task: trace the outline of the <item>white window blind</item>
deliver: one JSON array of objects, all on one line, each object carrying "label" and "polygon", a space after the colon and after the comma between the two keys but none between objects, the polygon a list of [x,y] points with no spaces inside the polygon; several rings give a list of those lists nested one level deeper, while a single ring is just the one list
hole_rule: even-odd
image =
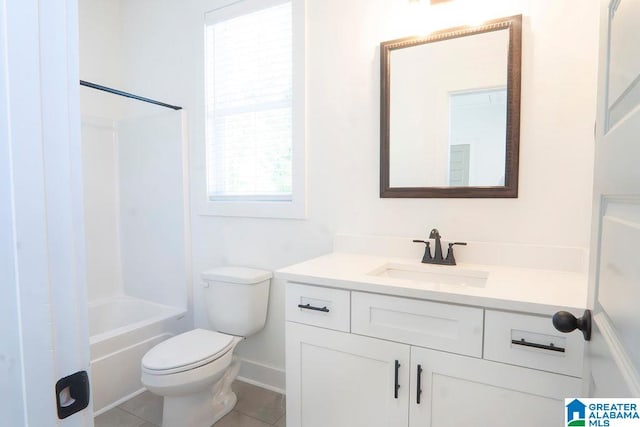
[{"label": "white window blind", "polygon": [[289,201],[292,197],[292,7],[290,1],[259,10],[249,10],[231,17],[215,11],[208,14],[206,30],[206,95],[207,191],[209,200]]}]

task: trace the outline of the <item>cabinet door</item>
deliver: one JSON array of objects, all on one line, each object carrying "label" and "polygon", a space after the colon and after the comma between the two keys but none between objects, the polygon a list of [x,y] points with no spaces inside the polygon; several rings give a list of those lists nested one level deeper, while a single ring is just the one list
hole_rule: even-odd
[{"label": "cabinet door", "polygon": [[[493,427],[534,426],[547,426],[560,425],[564,419],[564,397],[580,396],[581,380],[577,378],[479,359],[419,348],[411,347],[411,380],[410,427],[452,427],[489,425]],[[418,383],[418,365],[423,369]],[[418,384],[422,392],[418,403]]]},{"label": "cabinet door", "polygon": [[[409,376],[409,346],[290,322],[286,322],[286,355],[287,425],[301,427],[408,427]],[[396,370],[396,361],[400,364]],[[396,382],[399,386],[396,394]]]}]

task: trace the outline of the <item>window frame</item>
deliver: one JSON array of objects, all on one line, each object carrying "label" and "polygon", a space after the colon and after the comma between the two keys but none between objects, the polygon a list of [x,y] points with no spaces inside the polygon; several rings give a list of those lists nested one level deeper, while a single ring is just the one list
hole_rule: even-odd
[{"label": "window frame", "polygon": [[250,200],[234,197],[210,200],[207,191],[207,180],[206,161],[203,162],[204,172],[201,176],[203,186],[197,197],[203,201],[200,206],[200,215],[266,218],[279,218],[302,219],[306,218],[306,158],[305,153],[306,125],[305,30],[306,23],[305,0],[240,0],[212,10],[205,13],[202,37],[204,43],[203,50],[202,112],[203,116],[203,153],[205,157],[207,149],[206,126],[207,117],[206,108],[206,89],[205,84],[207,76],[206,63],[207,48],[205,38],[207,27],[215,23],[291,1],[292,12],[292,146],[292,186],[291,197],[286,200],[262,200],[258,197],[254,197]]}]

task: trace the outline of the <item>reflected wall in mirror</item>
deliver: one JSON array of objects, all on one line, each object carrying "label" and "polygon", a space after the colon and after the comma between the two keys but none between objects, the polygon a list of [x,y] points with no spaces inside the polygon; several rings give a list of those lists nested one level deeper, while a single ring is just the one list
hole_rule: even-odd
[{"label": "reflected wall in mirror", "polygon": [[479,27],[464,27],[442,31],[423,38],[409,38],[381,43],[381,197],[517,197],[519,136],[521,31],[521,15],[489,21]]}]

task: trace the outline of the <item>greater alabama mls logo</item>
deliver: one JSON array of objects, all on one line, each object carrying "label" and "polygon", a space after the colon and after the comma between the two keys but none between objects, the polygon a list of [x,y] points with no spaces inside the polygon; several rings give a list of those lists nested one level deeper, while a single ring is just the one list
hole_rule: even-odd
[{"label": "greater alabama mls logo", "polygon": [[574,398],[570,403],[566,405],[567,421],[567,426],[585,426],[585,415],[586,405],[579,400]]},{"label": "greater alabama mls logo", "polygon": [[565,414],[567,427],[581,426],[598,427],[607,427],[640,426],[640,416],[638,411],[640,407],[640,399],[582,399],[570,398],[565,400]]}]

